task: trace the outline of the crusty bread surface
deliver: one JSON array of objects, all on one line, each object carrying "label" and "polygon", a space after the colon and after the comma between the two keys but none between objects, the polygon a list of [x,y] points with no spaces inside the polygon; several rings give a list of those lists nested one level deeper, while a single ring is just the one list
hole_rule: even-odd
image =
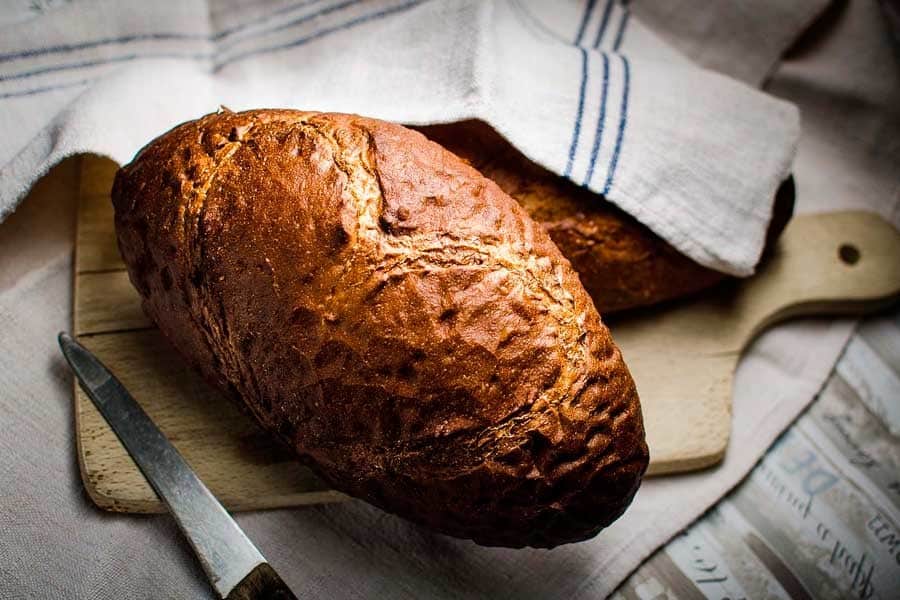
[{"label": "crusty bread surface", "polygon": [[115,178],[113,199],[119,247],[145,310],[180,353],[210,381],[244,404],[256,418],[335,488],[435,530],[489,545],[550,547],[591,537],[623,513],[635,493],[649,460],[638,398],[626,365],[574,270],[546,234],[511,197],[460,159],[418,133],[395,124],[349,115],[277,110],[219,112],[179,126],[150,143]]}]

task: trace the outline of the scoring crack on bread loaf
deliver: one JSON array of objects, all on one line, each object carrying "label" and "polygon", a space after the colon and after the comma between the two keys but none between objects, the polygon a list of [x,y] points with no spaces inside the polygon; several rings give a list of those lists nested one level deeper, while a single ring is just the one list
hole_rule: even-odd
[{"label": "scoring crack on bread loaf", "polygon": [[[393,235],[391,227],[378,226],[382,219],[383,193],[371,156],[372,135],[361,131],[361,140],[348,148],[330,134],[327,127],[317,126],[308,121],[299,121],[323,136],[332,144],[335,165],[348,177],[347,191],[355,203],[359,226],[356,237],[356,244],[370,244],[370,249],[361,252],[372,266],[373,276],[377,274],[386,280],[394,274],[435,269],[471,268],[496,273],[517,280],[529,293],[546,296],[551,300],[546,305],[559,326],[560,340],[565,350],[562,372],[555,385],[546,387],[533,404],[523,405],[494,425],[480,430],[476,438],[462,442],[480,446],[486,444],[491,436],[509,436],[512,428],[525,426],[538,413],[545,413],[578,392],[583,382],[578,382],[578,375],[584,363],[586,348],[576,342],[587,334],[583,328],[583,315],[577,314],[571,294],[566,291],[560,274],[546,257],[539,259],[528,252],[523,244],[518,247],[484,238],[459,238],[450,233],[441,231],[422,234]],[[342,283],[339,276],[336,287]]]},{"label": "scoring crack on bread loaf", "polygon": [[[358,132],[360,139],[344,145],[330,132],[329,127],[301,117],[294,123],[324,137],[332,146],[334,165],[346,175],[348,182],[344,189],[352,199],[358,223],[355,239],[356,244],[369,246],[360,248],[358,254],[371,264],[373,277],[379,274],[385,281],[394,274],[433,269],[471,268],[497,273],[519,280],[530,293],[548,296],[547,308],[559,325],[560,338],[566,355],[558,385],[549,388],[531,405],[523,406],[502,421],[480,432],[479,439],[501,434],[513,426],[512,420],[523,420],[535,409],[549,410],[580,388],[576,375],[584,364],[586,349],[576,341],[587,334],[583,329],[583,316],[576,313],[572,295],[565,290],[561,276],[546,257],[539,259],[528,252],[523,244],[518,247],[482,238],[461,239],[447,232],[440,231],[422,234],[393,235],[393,228],[381,226],[384,199],[376,168],[372,163],[372,135],[364,131]],[[342,286],[342,274],[337,277],[335,288]],[[334,314],[334,307],[329,307],[329,313]],[[327,299],[333,301],[334,293]]]},{"label": "scoring crack on bread loaf", "polygon": [[[181,211],[184,234],[184,240],[188,240],[186,257],[190,260],[188,267],[190,275],[185,296],[191,299],[194,310],[190,311],[193,321],[204,335],[206,343],[212,355],[218,360],[226,378],[239,381],[242,387],[259,392],[253,373],[242,361],[229,335],[225,311],[220,300],[209,290],[200,274],[205,257],[204,245],[206,236],[203,227],[208,192],[220,170],[233,157],[255,125],[253,123],[240,127],[235,127],[227,138],[220,135],[212,137],[212,147],[203,146],[212,163],[208,170],[202,173],[193,173],[202,183],[185,172],[193,187]],[[201,146],[204,141],[201,133]]]},{"label": "scoring crack on bread loaf", "polygon": [[543,231],[501,190],[447,151],[400,126],[355,116],[291,111],[252,111],[214,115],[178,127],[149,145],[117,175],[113,193],[119,246],[146,311],[172,343],[206,378],[243,402],[259,421],[335,487],[439,531],[493,545],[550,546],[591,537],[626,508],[648,463],[636,390],[619,353],[572,269]]}]

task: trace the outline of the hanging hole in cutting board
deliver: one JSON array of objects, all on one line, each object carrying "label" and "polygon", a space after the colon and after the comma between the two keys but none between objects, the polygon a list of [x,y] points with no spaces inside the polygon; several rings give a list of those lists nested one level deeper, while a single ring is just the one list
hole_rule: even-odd
[{"label": "hanging hole in cutting board", "polygon": [[861,259],[861,254],[858,248],[854,245],[849,243],[844,243],[838,249],[838,255],[842,262],[850,266],[854,265]]}]

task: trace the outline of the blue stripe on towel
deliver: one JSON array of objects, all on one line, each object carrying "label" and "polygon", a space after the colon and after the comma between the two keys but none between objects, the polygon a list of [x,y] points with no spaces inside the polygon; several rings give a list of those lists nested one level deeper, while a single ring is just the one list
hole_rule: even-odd
[{"label": "blue stripe on towel", "polygon": [[[134,34],[96,40],[29,49],[0,55],[0,62],[36,57],[48,54],[62,53],[94,48],[109,45],[117,45],[148,41],[216,41],[240,32],[254,25],[273,17],[320,2],[321,0],[306,0],[282,8],[244,23],[232,27],[212,35],[202,34],[162,32]],[[331,12],[339,7],[331,6],[309,16],[310,18]],[[363,1],[358,0],[340,5],[342,7]],[[271,32],[267,29],[253,34],[260,35]],[[274,31],[284,28],[279,25]]]},{"label": "blue stripe on towel", "polygon": [[581,79],[579,93],[579,100],[576,114],[572,139],[569,151],[568,159],[564,174],[567,178],[570,176],[576,153],[580,135],[582,117],[583,115],[588,75],[588,55],[585,49],[581,47],[577,47],[581,57]]},{"label": "blue stripe on towel", "polygon": [[60,84],[27,90],[5,93],[0,93],[0,100],[17,97],[29,96],[52,91],[87,85],[94,81],[89,79],[64,84]]},{"label": "blue stripe on towel", "polygon": [[567,45],[571,45],[571,42],[552,30],[542,21],[530,12],[526,7],[522,5],[521,0],[509,0],[511,8],[519,14],[523,18],[529,22],[534,27],[529,27],[529,34],[536,36],[535,28],[549,38]]},{"label": "blue stripe on towel", "polygon": [[614,42],[613,49],[616,52],[618,52],[622,42],[624,34],[630,15],[630,11],[627,9],[625,9],[622,16],[617,34]]},{"label": "blue stripe on towel", "polygon": [[306,6],[313,5],[323,0],[305,0],[297,3],[284,6],[276,10],[247,21],[241,22],[233,26],[220,31],[211,36],[212,41],[216,41],[234,34],[272,18]]},{"label": "blue stripe on towel", "polygon": [[[109,63],[127,62],[141,58],[181,58],[199,60],[215,58],[213,53],[194,53],[186,52],[184,53],[158,53],[138,54],[134,53],[117,57],[103,58],[87,61],[50,66],[8,75],[0,75],[0,82],[10,80],[26,78],[51,72],[98,66]],[[359,3],[363,0],[351,0],[342,3],[329,6],[321,10],[278,25],[276,27],[259,31],[243,38],[245,40],[275,32],[300,24]],[[306,2],[294,5],[290,8],[296,8],[311,4],[321,0],[314,0],[310,2]],[[213,36],[212,40],[219,36]],[[122,41],[126,38],[118,38]],[[137,41],[135,38],[130,41]]]},{"label": "blue stripe on towel", "polygon": [[614,0],[607,0],[607,1],[598,31],[592,47],[596,49],[601,43],[605,33],[609,20]]},{"label": "blue stripe on towel", "polygon": [[[333,33],[347,29],[397,13],[422,3],[425,0],[415,0],[374,13],[355,18],[341,24],[326,28],[280,45],[251,50],[231,57],[215,66],[214,70],[219,70],[224,66],[255,55],[298,46],[305,44]],[[0,94],[0,99],[4,98],[30,95],[71,86],[63,83],[63,85],[41,87],[33,89]],[[159,58],[161,55],[133,55],[109,60],[108,62],[146,58]],[[6,79],[16,79],[29,76],[28,72],[0,78],[0,82]],[[88,79],[78,83],[85,84],[92,81]],[[204,56],[198,55],[193,58],[204,58]],[[89,63],[81,66],[94,66]],[[185,58],[192,58],[186,54]]]},{"label": "blue stripe on towel", "polygon": [[588,169],[582,185],[587,186],[592,178],[603,134],[605,121],[609,76],[609,60],[607,54],[603,52],[603,75],[600,108],[594,140]]},{"label": "blue stripe on towel", "polygon": [[[270,28],[262,30],[253,35],[247,36],[241,39],[247,39],[273,33],[302,24],[337,11],[354,6],[363,2],[363,0],[348,0],[343,2],[326,7],[316,12],[310,13],[285,22]],[[231,47],[242,40],[236,40],[235,43],[225,46],[224,51]]]},{"label": "blue stripe on towel", "polygon": [[213,55],[204,53],[149,53],[147,54],[132,54],[104,59],[50,66],[19,73],[4,75],[0,74],[0,82],[23,79],[48,73],[73,69],[79,69],[131,61],[138,59],[179,58],[196,60],[209,59]]},{"label": "blue stripe on towel", "polygon": [[573,45],[580,45],[582,39],[588,22],[595,6],[596,0],[588,0],[586,8],[582,17],[578,31]]},{"label": "blue stripe on towel", "polygon": [[603,196],[607,196],[613,184],[626,126],[627,122],[627,111],[629,98],[630,76],[630,65],[627,57],[623,55],[619,55],[622,61],[624,72],[624,80],[622,101],[618,131],[615,145],[606,181],[602,192]]},{"label": "blue stripe on towel", "polygon": [[204,41],[209,38],[204,34],[154,33],[137,34],[77,43],[30,49],[6,54],[0,54],[0,62],[8,61],[39,56],[47,54],[73,51],[92,48],[112,44],[122,44],[140,41],[151,41],[190,40]]},{"label": "blue stripe on towel", "polygon": [[322,37],[397,13],[402,12],[423,3],[426,0],[414,0],[382,10],[358,17],[344,23],[320,30],[316,32],[289,42],[250,50],[232,56],[216,64],[213,70],[218,71],[228,65],[253,56],[274,52],[304,45]]}]

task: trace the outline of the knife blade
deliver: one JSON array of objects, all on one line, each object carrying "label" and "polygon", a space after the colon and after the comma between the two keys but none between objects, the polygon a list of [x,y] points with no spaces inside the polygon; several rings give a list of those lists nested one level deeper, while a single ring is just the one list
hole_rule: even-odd
[{"label": "knife blade", "polygon": [[296,598],[237,524],[202,482],[181,455],[156,426],[116,377],[91,353],[63,331],[58,337],[61,350],[83,389],[112,428],[157,494],[168,508],[196,554],[216,593],[225,600],[274,598],[289,600]]}]

